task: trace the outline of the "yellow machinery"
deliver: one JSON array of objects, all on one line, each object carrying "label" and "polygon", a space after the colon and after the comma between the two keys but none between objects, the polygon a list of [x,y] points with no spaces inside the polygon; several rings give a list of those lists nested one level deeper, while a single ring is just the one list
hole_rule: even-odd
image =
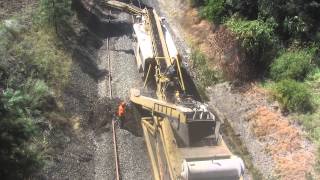
[{"label": "yellow machinery", "polygon": [[244,172],[244,165],[242,160],[231,153],[221,137],[219,130],[222,121],[209,111],[206,104],[196,101],[190,96],[186,94],[187,87],[182,75],[181,59],[177,51],[171,36],[163,21],[153,9],[141,9],[134,6],[116,1],[106,1],[108,6],[120,9],[135,15],[135,21],[133,26],[137,40],[137,47],[135,51],[138,68],[140,72],[144,73],[145,85],[150,84],[155,84],[156,94],[157,98],[153,98],[142,95],[138,89],[131,89],[130,100],[141,109],[141,122],[155,180],[174,180],[178,179],[191,180],[229,180],[242,179]]}]

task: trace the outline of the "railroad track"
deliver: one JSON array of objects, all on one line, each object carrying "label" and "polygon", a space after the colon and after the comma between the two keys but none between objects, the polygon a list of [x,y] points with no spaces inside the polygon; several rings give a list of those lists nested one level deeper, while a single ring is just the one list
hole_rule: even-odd
[{"label": "railroad track", "polygon": [[[122,179],[121,178],[120,171],[119,156],[117,143],[116,122],[114,118],[112,120],[112,128],[114,152],[115,167],[116,175],[115,179],[118,180]],[[110,55],[110,39],[111,38],[107,37],[107,55],[108,71],[109,69],[108,76],[109,95],[110,100],[111,99],[113,98],[112,83],[111,84],[112,78],[112,69]],[[141,4],[140,0],[136,0],[138,3],[140,8],[141,8]],[[134,17],[135,16],[131,15],[132,21],[133,24],[134,22]],[[109,12],[110,16],[112,13],[112,12],[110,9]],[[133,4],[133,1],[131,0],[131,4]]]},{"label": "railroad track", "polygon": [[[116,175],[115,179],[118,180],[122,179],[121,178],[120,174],[119,157],[117,142],[116,125],[114,117],[112,120],[113,143],[115,166]],[[108,78],[109,94],[109,98],[111,99],[113,98],[112,87],[112,82],[111,84],[112,78],[111,60],[110,57],[110,39],[111,38],[107,37],[107,60],[109,73],[108,74]],[[111,14],[112,13],[110,9],[109,14]]]}]

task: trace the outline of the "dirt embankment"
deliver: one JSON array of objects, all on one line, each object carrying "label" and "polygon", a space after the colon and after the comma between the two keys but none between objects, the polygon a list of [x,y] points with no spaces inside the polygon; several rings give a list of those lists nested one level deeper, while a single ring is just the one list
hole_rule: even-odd
[{"label": "dirt embankment", "polygon": [[230,83],[222,83],[208,89],[208,93],[210,96],[210,105],[217,107],[225,116],[243,143],[247,148],[254,166],[261,172],[264,178],[269,179],[275,178],[288,180],[295,179],[304,179],[314,173],[313,167],[315,163],[315,155],[316,151],[315,147],[310,141],[306,139],[302,130],[281,114],[278,104],[270,101],[267,97],[265,90],[258,88],[254,84],[244,89],[234,88]]},{"label": "dirt embankment", "polygon": [[[277,104],[268,98],[268,94],[265,90],[258,88],[255,84],[235,87],[230,83],[224,83],[213,86],[207,89],[207,94],[210,98],[209,104],[215,107],[223,113],[231,127],[236,134],[237,138],[241,140],[247,152],[242,152],[246,157],[243,158],[251,161],[253,165],[263,176],[252,176],[253,180],[262,178],[269,179],[305,179],[314,173],[315,155],[316,151],[314,145],[305,137],[304,133],[299,126],[292,124],[288,118],[282,115]],[[175,36],[184,47],[192,45],[199,48],[211,60],[210,67],[219,70],[224,69],[224,74],[227,79],[234,79],[234,76],[243,76],[239,79],[245,79],[251,74],[246,74],[248,71],[247,67],[243,61],[243,55],[234,36],[224,26],[216,26],[204,20],[199,19],[197,10],[189,7],[185,0],[170,1],[166,0],[158,1],[147,1],[159,9],[166,18]],[[231,142],[230,147],[234,143]],[[245,153],[249,153],[248,157]],[[235,149],[236,152],[240,150]]]}]

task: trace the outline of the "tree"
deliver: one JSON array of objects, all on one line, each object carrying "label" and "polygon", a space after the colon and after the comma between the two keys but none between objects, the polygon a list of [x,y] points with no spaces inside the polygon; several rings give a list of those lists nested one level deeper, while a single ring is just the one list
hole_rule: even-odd
[{"label": "tree", "polygon": [[254,20],[258,18],[258,0],[240,0],[242,1],[236,0],[226,0],[225,8],[228,15],[232,15],[236,13],[237,13],[243,17],[245,17],[249,20]]},{"label": "tree", "polygon": [[220,22],[223,16],[223,12],[225,8],[225,0],[206,0],[205,4],[206,5],[202,7],[200,13],[202,17],[206,18],[215,22]]},{"label": "tree", "polygon": [[320,12],[319,10],[320,6],[320,2],[312,0],[260,0],[259,3],[259,13],[262,18],[268,18],[272,17],[278,25],[276,29],[277,32],[283,40],[287,40],[296,39],[300,41],[306,42],[311,41],[316,41],[320,40],[316,33],[320,31]]}]

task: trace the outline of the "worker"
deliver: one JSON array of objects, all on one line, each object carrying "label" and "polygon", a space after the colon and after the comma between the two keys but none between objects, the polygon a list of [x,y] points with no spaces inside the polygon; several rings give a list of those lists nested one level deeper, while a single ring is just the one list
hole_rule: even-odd
[{"label": "worker", "polygon": [[117,116],[118,116],[120,123],[119,121],[120,125],[120,128],[123,128],[125,118],[126,104],[125,102],[121,102],[118,108]]}]

